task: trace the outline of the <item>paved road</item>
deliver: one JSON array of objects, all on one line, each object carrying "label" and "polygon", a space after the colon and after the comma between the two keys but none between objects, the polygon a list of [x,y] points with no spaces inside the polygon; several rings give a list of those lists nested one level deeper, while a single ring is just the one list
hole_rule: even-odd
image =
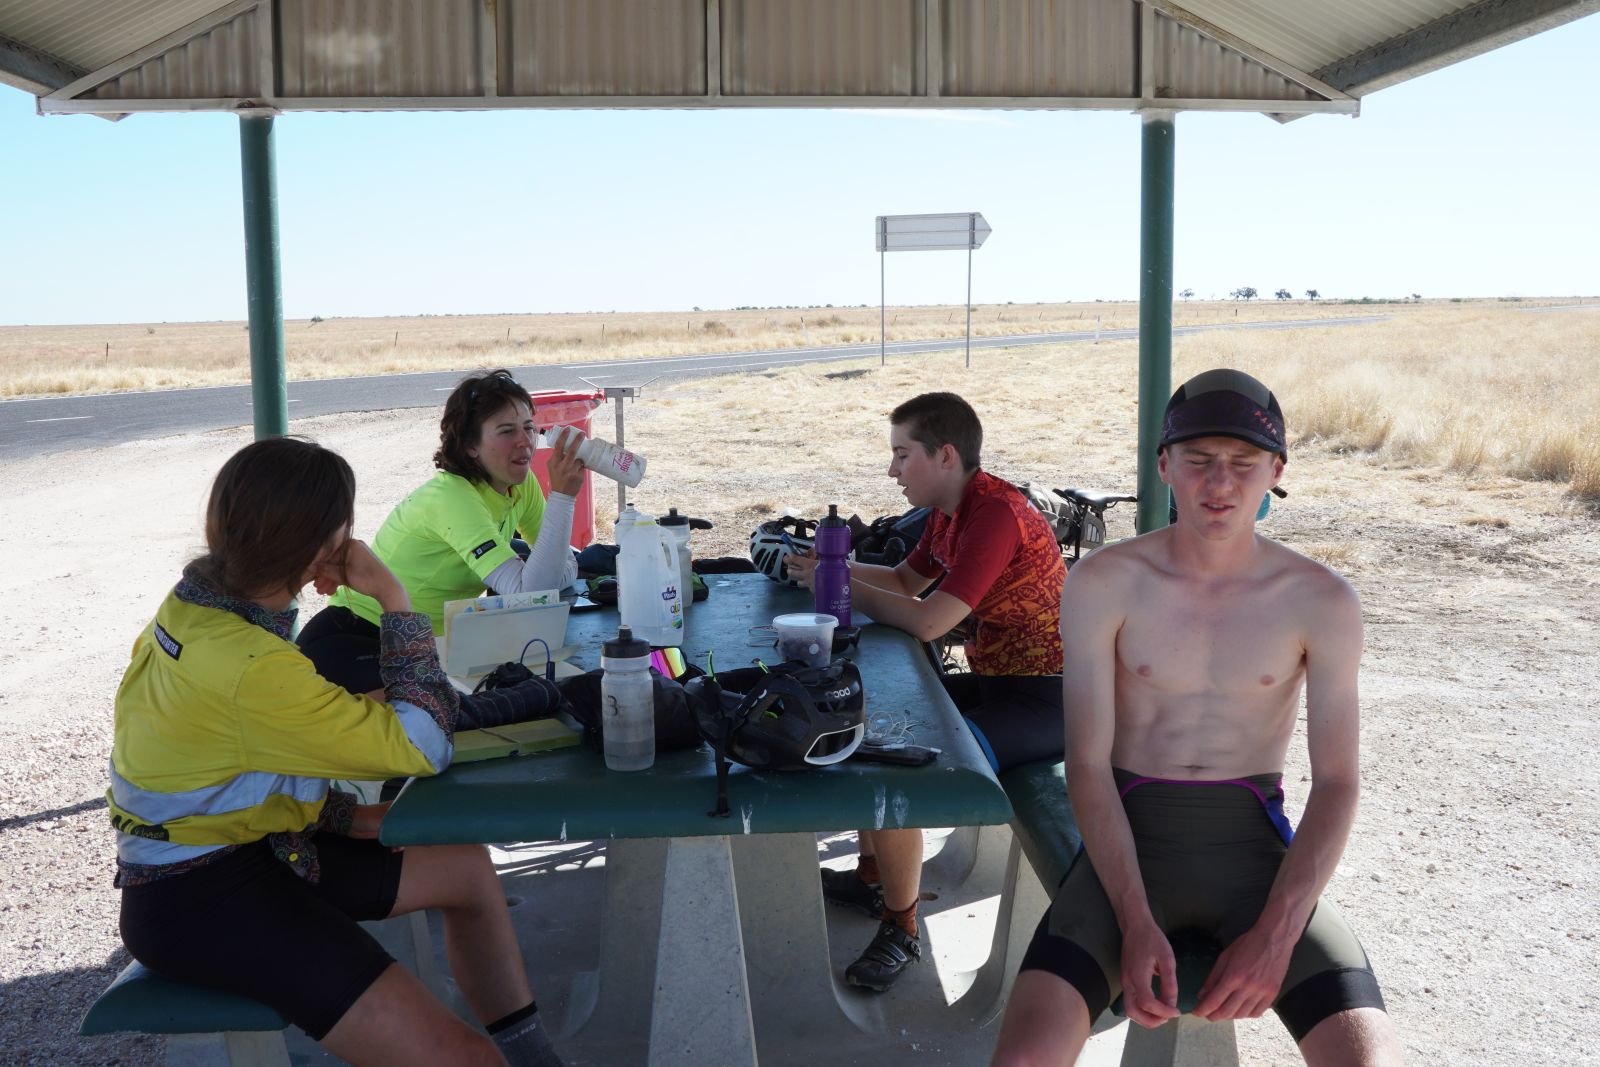
[{"label": "paved road", "polygon": [[[252,421],[252,399],[249,385],[0,401],[0,462],[41,454],[114,444],[127,440],[213,430],[248,424]],[[853,360],[879,353],[877,343],[627,360],[555,364],[513,368],[519,381],[531,390],[585,387],[585,378],[601,387],[710,377],[799,364]],[[289,382],[287,389],[290,419],[326,414],[442,405],[444,397],[463,376],[458,370]],[[1175,335],[1222,329],[1281,330],[1373,323],[1390,316],[1369,316],[1178,327]],[[973,338],[974,350],[1093,341],[1095,331]],[[961,349],[962,339],[890,342],[887,353],[900,356]],[[1105,330],[1098,335],[1105,340],[1137,338],[1137,329]]]}]

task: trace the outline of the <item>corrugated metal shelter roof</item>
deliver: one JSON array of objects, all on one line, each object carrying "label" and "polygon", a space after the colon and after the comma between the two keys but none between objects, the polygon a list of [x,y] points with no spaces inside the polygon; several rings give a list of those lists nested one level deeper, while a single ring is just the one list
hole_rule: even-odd
[{"label": "corrugated metal shelter roof", "polygon": [[117,113],[182,110],[259,111],[527,108],[864,107],[1246,110],[1289,116],[1318,112],[1356,113],[1362,94],[1599,10],[1599,0],[1184,0],[889,0],[0,0],[0,80],[37,94],[42,113]]}]

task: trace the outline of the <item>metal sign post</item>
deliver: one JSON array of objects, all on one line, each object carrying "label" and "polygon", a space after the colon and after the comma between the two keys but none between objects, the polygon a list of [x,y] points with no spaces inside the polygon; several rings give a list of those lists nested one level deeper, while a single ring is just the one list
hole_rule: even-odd
[{"label": "metal sign post", "polygon": [[[616,437],[615,444],[620,449],[625,449],[624,424],[624,400],[638,397],[641,387],[620,387],[608,386],[603,388],[605,398],[614,404],[615,414]],[[617,482],[617,514],[619,519],[626,505],[626,486]]]},{"label": "metal sign post", "polygon": [[[605,386],[580,375],[578,379],[603,392],[604,398],[614,404],[615,418],[615,445],[620,449],[625,448],[624,403],[625,399],[636,399],[644,387],[656,381],[656,377],[634,386]],[[618,481],[617,490],[617,514],[619,518],[625,508],[627,487]]]},{"label": "metal sign post", "polygon": [[876,247],[880,254],[880,365],[886,364],[886,283],[885,254],[892,251],[968,250],[968,264],[966,315],[966,366],[970,366],[972,252],[981,246],[993,230],[979,212],[883,216],[876,217]]}]

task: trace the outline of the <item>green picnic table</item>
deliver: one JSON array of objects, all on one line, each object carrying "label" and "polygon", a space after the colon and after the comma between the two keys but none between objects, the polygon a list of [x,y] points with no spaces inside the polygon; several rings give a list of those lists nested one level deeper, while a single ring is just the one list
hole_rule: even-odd
[{"label": "green picnic table", "polygon": [[[408,783],[384,820],[380,839],[394,845],[541,840],[606,840],[607,849],[599,989],[586,1019],[569,1028],[569,1036],[602,1042],[619,1062],[638,1059],[628,1051],[643,1046],[648,1064],[755,1064],[759,1042],[762,1060],[822,1035],[835,1042],[856,1026],[839,1002],[829,962],[815,832],[861,828],[981,826],[1007,823],[1013,817],[1010,802],[943,689],[922,644],[897,629],[868,624],[850,656],[862,671],[868,715],[881,711],[913,721],[914,742],[942,750],[934,763],[913,769],[854,761],[796,772],[756,772],[735,765],[729,780],[730,817],[714,818],[715,766],[709,748],[659,753],[654,767],[640,772],[610,772],[597,752],[576,748],[463,765]],[[751,632],[780,613],[810,609],[810,593],[781,587],[759,574],[708,576],[709,598],[688,611],[683,652],[698,664],[712,650],[719,671],[775,659],[770,640]],[[566,636],[579,666],[598,667],[600,643],[618,627],[614,609],[572,614]]]}]

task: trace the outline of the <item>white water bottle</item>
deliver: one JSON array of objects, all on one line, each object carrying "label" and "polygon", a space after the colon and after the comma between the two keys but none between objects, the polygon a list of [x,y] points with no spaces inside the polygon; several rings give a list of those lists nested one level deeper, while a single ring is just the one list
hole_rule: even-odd
[{"label": "white water bottle", "polygon": [[573,436],[581,441],[577,449],[577,458],[591,471],[603,475],[631,488],[639,485],[644,475],[647,462],[644,457],[596,437],[584,438],[581,430],[574,426],[561,426],[552,430],[546,437],[552,447],[558,446]]},{"label": "white water bottle", "polygon": [[649,670],[650,645],[635,637],[625,625],[620,627],[616,638],[603,644],[601,661],[603,672],[601,681],[602,731],[604,757],[608,769],[618,771],[643,770],[653,765],[655,754],[655,731],[652,681]]},{"label": "white water bottle", "polygon": [[635,636],[657,647],[682,645],[684,618],[676,540],[651,518],[636,513],[632,524],[619,521],[616,532],[619,551],[617,558],[618,602],[621,624],[629,628]]},{"label": "white water bottle", "polygon": [[679,581],[680,598],[685,617],[693,601],[693,576],[690,544],[693,523],[702,521],[680,515],[675,507],[669,509],[668,514],[657,517],[657,525],[673,539],[678,555]]}]

